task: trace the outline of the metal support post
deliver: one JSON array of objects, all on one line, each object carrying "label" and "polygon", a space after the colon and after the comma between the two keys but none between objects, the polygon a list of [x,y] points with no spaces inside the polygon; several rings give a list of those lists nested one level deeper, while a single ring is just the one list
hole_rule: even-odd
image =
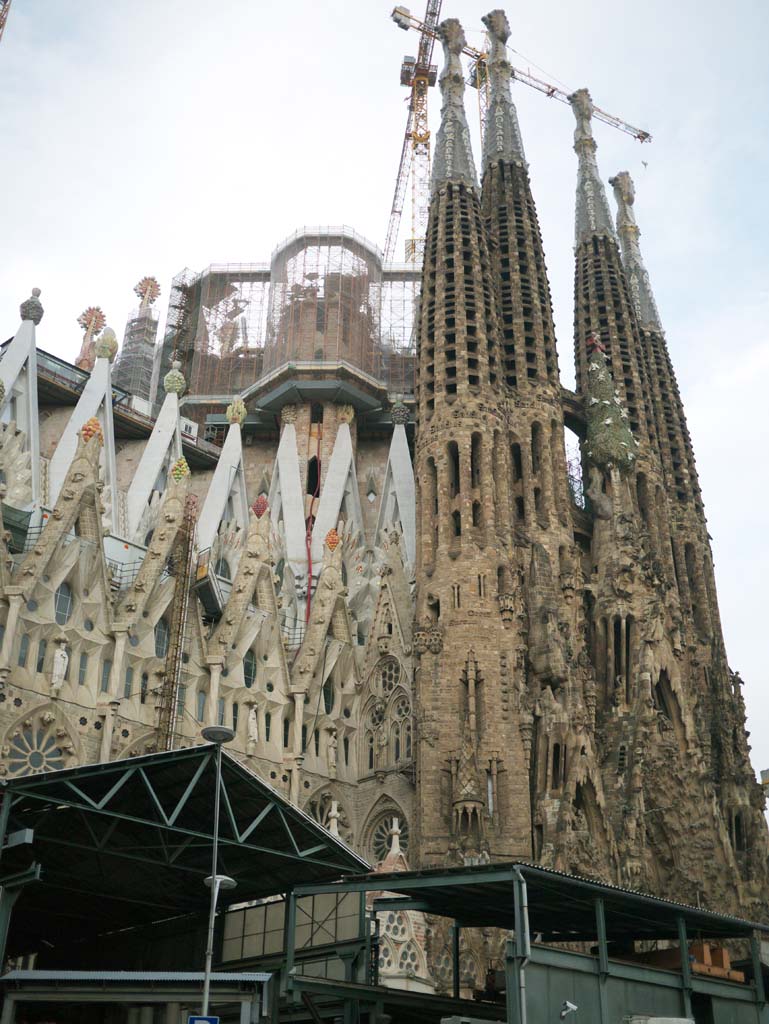
[{"label": "metal support post", "polygon": [[530,959],[530,942],[527,889],[525,880],[520,871],[516,867],[514,880],[515,920],[516,925],[515,938],[517,989],[518,1011],[520,1024],[527,1024],[526,975],[525,971]]},{"label": "metal support post", "polygon": [[296,921],[296,896],[292,889],[287,896],[285,924],[285,972],[281,982],[281,995],[291,990],[294,965]]},{"label": "metal support post", "polygon": [[692,1016],[691,994],[692,992],[692,975],[689,957],[689,952],[687,932],[685,919],[679,914],[677,920],[681,966],[684,1010],[684,1016],[691,1018]]},{"label": "metal support post", "polygon": [[760,955],[760,943],[759,936],[754,932],[750,938],[751,957],[754,976],[754,986],[755,998],[758,1010],[758,1020],[761,1021],[762,1015],[762,1010],[766,1003],[766,997],[763,979],[762,966]]},{"label": "metal support post", "polygon": [[505,985],[506,1024],[519,1024],[520,1018],[518,1007],[518,992],[517,969],[515,957],[515,945],[513,939],[507,939],[505,943],[505,956],[504,963]]},{"label": "metal support post", "polygon": [[597,898],[595,902],[595,908],[598,944],[599,980],[599,1007],[601,1024],[609,1024],[608,995],[607,990],[609,966],[604,902],[602,898]]},{"label": "metal support post", "polygon": [[459,999],[460,995],[460,928],[455,920],[452,925],[452,973],[453,995],[454,999]]}]

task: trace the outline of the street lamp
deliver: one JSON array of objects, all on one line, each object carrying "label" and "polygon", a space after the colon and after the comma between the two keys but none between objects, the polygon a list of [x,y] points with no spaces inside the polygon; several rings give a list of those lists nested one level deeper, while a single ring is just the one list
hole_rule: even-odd
[{"label": "street lamp", "polygon": [[216,772],[213,841],[212,848],[212,868],[211,875],[205,879],[205,884],[210,888],[211,894],[205,962],[202,1016],[208,1016],[216,908],[220,889],[228,890],[234,888],[236,883],[231,877],[217,873],[221,783],[222,771],[222,745],[233,740],[235,736],[234,730],[222,725],[213,725],[202,728],[202,736],[206,741],[216,745]]}]

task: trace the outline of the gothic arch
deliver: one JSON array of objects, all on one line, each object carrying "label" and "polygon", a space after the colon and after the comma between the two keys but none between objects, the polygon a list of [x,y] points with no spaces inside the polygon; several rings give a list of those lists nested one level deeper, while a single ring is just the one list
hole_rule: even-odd
[{"label": "gothic arch", "polygon": [[39,774],[71,766],[83,760],[81,743],[61,709],[54,702],[46,702],[25,711],[7,729],[3,738],[0,766],[0,774],[10,779]]},{"label": "gothic arch", "polygon": [[401,806],[391,797],[386,795],[379,798],[370,810],[361,831],[361,848],[365,856],[374,863],[383,859],[390,847],[389,837],[388,833],[394,817],[398,817],[400,832],[400,845],[403,855],[408,856],[410,837],[409,821]]}]

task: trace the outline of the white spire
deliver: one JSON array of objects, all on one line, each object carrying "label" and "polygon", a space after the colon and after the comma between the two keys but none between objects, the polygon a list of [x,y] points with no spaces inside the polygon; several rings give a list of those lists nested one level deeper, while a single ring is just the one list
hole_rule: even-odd
[{"label": "white spire", "polygon": [[644,265],[639,245],[640,230],[637,225],[633,208],[635,197],[634,184],[628,172],[622,171],[608,181],[613,187],[618,208],[617,217],[617,229],[620,239],[625,269],[632,301],[640,325],[646,329],[662,331],[660,317],[652,291],[648,272]]},{"label": "white spire", "polygon": [[516,110],[511,93],[512,67],[507,57],[506,43],[510,35],[510,25],[503,10],[494,10],[482,18],[491,40],[491,48],[487,64],[490,82],[490,99],[486,121],[483,149],[483,165],[484,169],[500,160],[525,165],[526,161]]},{"label": "white spire", "polygon": [[441,124],[437,135],[431,187],[433,193],[441,185],[448,182],[463,183],[471,187],[477,187],[477,180],[470,139],[463,101],[465,85],[460,55],[466,43],[463,29],[457,19],[447,19],[438,26],[438,36],[443,44],[445,59],[445,65],[440,77],[440,86],[442,97]]},{"label": "white spire", "polygon": [[605,235],[616,240],[610,209],[595,157],[597,147],[592,135],[591,122],[593,107],[588,89],[580,89],[568,97],[577,122],[574,138],[574,149],[579,159],[575,221],[575,245],[579,244],[594,235]]}]

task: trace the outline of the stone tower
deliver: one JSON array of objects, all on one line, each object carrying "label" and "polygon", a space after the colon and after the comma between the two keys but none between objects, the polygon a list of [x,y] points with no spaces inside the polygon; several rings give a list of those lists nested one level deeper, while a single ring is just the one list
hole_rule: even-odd
[{"label": "stone tower", "polygon": [[418,432],[416,444],[417,514],[417,589],[415,649],[419,657],[416,679],[419,749],[417,767],[417,850],[422,864],[530,855],[529,797],[513,691],[514,642],[504,628],[497,600],[497,567],[506,562],[505,537],[510,535],[508,482],[495,471],[509,447],[496,291],[463,104],[464,83],[460,58],[465,38],[458,22],[450,18],[438,29],[447,60],[440,79],[443,106],[435,156],[418,328],[419,346],[417,388]]},{"label": "stone tower", "polygon": [[[543,248],[511,88],[507,20],[500,10],[484,18],[490,37],[490,99],[479,200],[462,101],[461,29],[455,21],[443,22],[442,122],[437,142],[417,335],[416,453],[417,519],[415,686],[418,743],[413,862],[429,865],[523,856],[563,870],[602,877],[676,898],[743,909],[760,899],[767,872],[763,798],[750,770],[739,681],[729,671],[719,624],[711,553],[689,435],[662,327],[639,250],[631,181],[624,174],[612,179],[619,204],[618,238],[596,160],[590,95],[583,89],[572,96],[577,157],[575,320],[576,396],[561,388]],[[564,451],[565,415],[581,438],[585,507],[572,499]]]}]

